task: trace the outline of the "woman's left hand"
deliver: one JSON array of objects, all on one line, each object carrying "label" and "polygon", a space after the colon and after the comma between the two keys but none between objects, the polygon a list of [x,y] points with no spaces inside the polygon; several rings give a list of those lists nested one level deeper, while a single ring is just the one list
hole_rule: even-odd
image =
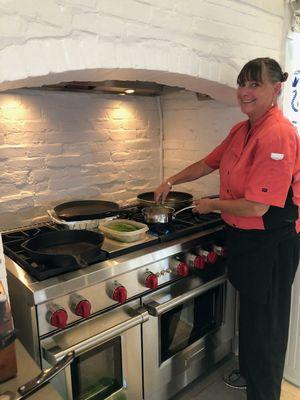
[{"label": "woman's left hand", "polygon": [[216,209],[215,205],[215,201],[212,199],[207,198],[203,198],[194,201],[193,204],[195,207],[194,209],[193,207],[193,212],[196,212],[202,214],[206,214],[211,212]]}]

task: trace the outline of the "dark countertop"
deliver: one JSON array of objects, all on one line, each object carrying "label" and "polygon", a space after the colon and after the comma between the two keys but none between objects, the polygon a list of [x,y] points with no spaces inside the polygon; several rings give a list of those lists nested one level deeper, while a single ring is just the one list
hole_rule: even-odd
[{"label": "dark countertop", "polygon": [[[16,339],[16,348],[17,364],[18,372],[16,377],[5,382],[0,385],[0,394],[6,391],[16,392],[17,388],[28,381],[33,378],[40,373],[40,368],[39,368],[20,342]],[[39,390],[26,398],[29,400],[42,400],[46,399],[57,400],[62,400],[62,397],[59,395],[50,382],[43,387]]]}]

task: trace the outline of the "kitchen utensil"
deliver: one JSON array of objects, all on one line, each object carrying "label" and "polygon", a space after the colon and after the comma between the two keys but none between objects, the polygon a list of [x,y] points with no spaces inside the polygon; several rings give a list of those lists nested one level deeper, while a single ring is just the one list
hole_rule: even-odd
[{"label": "kitchen utensil", "polygon": [[[121,242],[133,242],[141,240],[145,235],[148,230],[148,226],[142,223],[136,221],[125,219],[116,219],[114,220],[110,220],[102,221],[99,225],[99,229],[108,237]],[[119,231],[113,228],[121,225],[119,224],[127,224],[132,226],[136,228],[135,230],[131,231]]]},{"label": "kitchen utensil", "polygon": [[66,230],[64,231],[54,231],[40,234],[26,241],[22,246],[32,259],[40,263],[43,263],[48,266],[60,266],[64,267],[73,265],[76,263],[82,268],[88,266],[89,262],[94,260],[103,252],[100,248],[104,238],[102,233],[85,230]]},{"label": "kitchen utensil", "polygon": [[145,222],[151,224],[158,224],[156,223],[163,224],[170,223],[177,215],[178,214],[185,210],[194,208],[197,207],[193,205],[186,207],[185,207],[175,212],[175,209],[173,208],[162,205],[157,205],[155,206],[147,207],[142,209],[142,211],[144,218]]},{"label": "kitchen utensil", "polygon": [[5,392],[0,395],[0,400],[20,400],[35,392],[41,388],[71,363],[74,359],[74,353],[75,352],[71,351],[65,355],[56,365],[51,368],[41,372],[40,374],[31,380],[21,386],[17,389],[17,393],[10,391]]},{"label": "kitchen utensil", "polygon": [[[191,205],[193,201],[193,197],[191,194],[183,192],[171,191],[167,195],[166,199],[163,204],[165,206],[170,207],[176,210],[180,209],[187,206]],[[142,193],[137,196],[138,202],[140,205],[145,207],[150,206],[155,206],[156,204],[155,200],[154,199],[154,192],[144,192],[146,193]]]},{"label": "kitchen utensil", "polygon": [[98,200],[82,200],[80,201],[74,201],[63,203],[54,207],[54,211],[57,217],[62,220],[67,221],[79,221],[97,219],[104,218],[108,216],[115,215],[119,209],[119,205],[113,202]]}]

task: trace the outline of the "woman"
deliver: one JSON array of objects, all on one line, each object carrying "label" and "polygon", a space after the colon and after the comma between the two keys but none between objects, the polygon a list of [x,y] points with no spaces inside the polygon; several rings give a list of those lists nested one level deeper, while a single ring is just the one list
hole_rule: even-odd
[{"label": "woman", "polygon": [[279,400],[288,335],[291,289],[299,259],[299,239],[297,233],[300,229],[298,214],[300,202],[300,141],[294,127],[283,115],[277,106],[277,98],[281,90],[282,82],[286,81],[288,74],[282,72],[280,65],[275,60],[268,58],[258,58],[248,62],[242,69],[237,79],[237,98],[242,112],[248,116],[248,120],[239,123],[233,127],[225,140],[203,159],[191,165],[175,175],[170,177],[155,190],[155,200],[164,200],[173,185],[197,179],[219,168],[220,178],[220,199],[201,199],[194,202],[196,211],[203,214],[219,209],[226,225],[228,253],[228,274],[231,282],[240,293],[239,342],[239,370],[233,371],[224,378],[226,384],[236,388],[247,389],[247,400]]}]

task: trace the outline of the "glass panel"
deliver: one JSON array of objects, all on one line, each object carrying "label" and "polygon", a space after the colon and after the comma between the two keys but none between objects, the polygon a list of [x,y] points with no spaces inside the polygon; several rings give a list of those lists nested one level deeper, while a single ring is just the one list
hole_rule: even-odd
[{"label": "glass panel", "polygon": [[77,357],[71,365],[71,369],[73,389],[73,394],[74,400],[86,400],[90,399],[95,400],[101,400],[105,399],[110,395],[122,388],[123,379],[122,374],[121,339],[122,338],[118,337],[110,341]]},{"label": "glass panel", "polygon": [[208,291],[201,295],[174,308],[161,316],[161,361],[164,361],[185,348],[222,324],[223,297],[223,285]]}]

